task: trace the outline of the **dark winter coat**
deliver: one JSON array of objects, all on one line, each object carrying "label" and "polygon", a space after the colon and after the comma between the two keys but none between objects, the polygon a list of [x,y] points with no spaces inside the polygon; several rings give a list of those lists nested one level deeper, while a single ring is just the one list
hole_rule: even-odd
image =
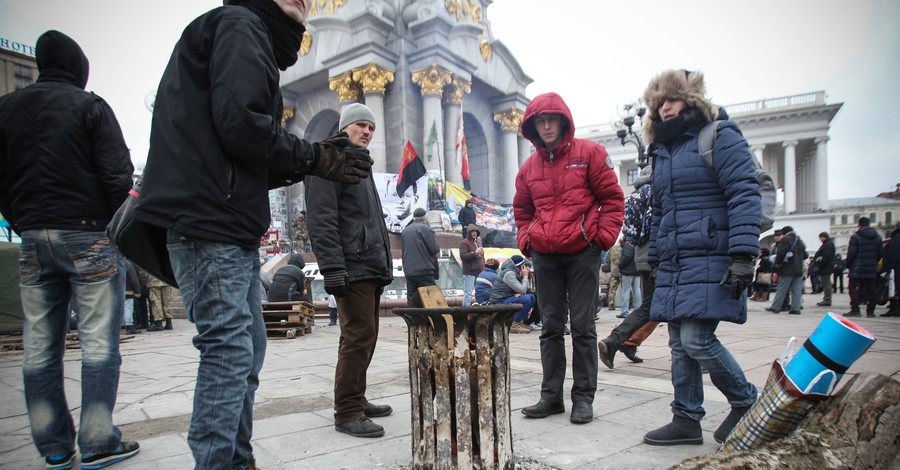
[{"label": "dark winter coat", "polygon": [[[806,247],[804,243],[795,232],[787,232],[776,245],[775,250],[776,257],[774,264],[775,269],[779,276],[803,276],[804,266],[807,259],[806,254]],[[788,253],[793,253],[789,256],[788,257]]]},{"label": "dark winter coat", "polygon": [[878,261],[882,259],[883,253],[883,246],[882,239],[875,228],[869,226],[859,228],[851,237],[849,241],[846,261],[846,265],[849,270],[849,277],[856,279],[872,279],[876,277],[878,269],[877,266]]},{"label": "dark winter coat", "polygon": [[818,269],[818,273],[821,275],[829,274],[833,273],[834,268],[835,252],[836,254],[833,238],[828,238],[818,249],[814,256],[814,261]]},{"label": "dark winter coat", "polygon": [[900,269],[900,228],[895,228],[890,235],[890,240],[885,250],[882,271],[885,272],[895,269]]},{"label": "dark winter coat", "polygon": [[134,216],[145,222],[173,229],[196,238],[233,244],[255,250],[270,223],[268,190],[299,182],[319,158],[313,145],[289,133],[281,124],[284,106],[280,89],[280,74],[273,51],[273,39],[265,23],[246,7],[224,6],[201,15],[187,26],[176,44],[157,91],[150,135],[150,148],[144,175],[143,189]]},{"label": "dark winter coat", "polygon": [[[718,285],[735,256],[743,256],[752,259],[758,256],[761,203],[753,157],[737,125],[727,120],[720,124],[714,150],[715,175],[707,168],[698,152],[698,134],[706,119],[701,118],[667,144],[653,143],[648,150],[655,163],[653,171],[651,240],[648,258],[651,264],[659,263],[656,288],[651,307],[651,321],[665,321],[689,318],[727,321],[741,323],[746,321],[747,311],[746,298],[730,299],[730,285]],[[727,119],[727,114],[720,110],[719,119]]]},{"label": "dark winter coat", "polygon": [[437,279],[439,275],[439,267],[437,258],[440,249],[433,230],[427,225],[417,221],[413,221],[406,226],[401,233],[403,270],[406,276],[432,275]]},{"label": "dark winter coat", "polygon": [[501,266],[496,280],[494,281],[490,297],[490,304],[496,304],[504,300],[517,294],[523,294],[527,292],[527,282],[518,268],[511,259],[507,259]]},{"label": "dark winter coat", "polygon": [[324,273],[334,270],[346,269],[350,282],[362,280],[377,280],[384,286],[393,280],[393,267],[387,228],[384,222],[381,202],[372,177],[365,178],[358,184],[341,183],[314,176],[306,178],[305,196],[308,207],[307,222],[312,247],[317,259],[319,270]]},{"label": "dark winter coat", "polygon": [[[537,149],[521,166],[515,181],[516,192],[513,200],[514,216],[518,229],[517,239],[519,249],[527,257],[531,250],[547,254],[554,253],[565,254],[578,253],[593,242],[602,250],[608,250],[616,242],[624,217],[624,195],[610,159],[604,147],[594,142],[574,137],[574,124],[569,108],[557,94],[549,93],[536,97],[527,107],[522,126],[522,133]],[[546,113],[558,113],[564,117],[563,136],[560,142],[552,148],[545,147],[535,127],[534,116]]]},{"label": "dark winter coat", "polygon": [[84,90],[88,77],[88,60],[76,42],[62,33],[50,30],[39,38],[36,49],[37,63],[40,74],[37,82],[25,88],[0,97],[0,211],[17,233],[32,229],[53,229],[103,232],[108,223],[131,189],[133,168],[128,149],[113,111],[102,98]]},{"label": "dark winter coat", "polygon": [[458,211],[458,220],[462,226],[468,230],[469,225],[476,224],[476,215],[474,209],[470,208],[464,204],[462,208]]},{"label": "dark winter coat", "polygon": [[476,276],[484,270],[485,262],[483,253],[476,253],[475,250],[480,247],[469,238],[469,234],[478,229],[474,224],[470,224],[467,228],[467,238],[462,241],[459,250],[462,268],[462,274]]},{"label": "dark winter coat", "polygon": [[637,269],[635,255],[635,247],[626,241],[622,249],[621,256],[618,263],[619,270],[622,276],[635,276],[639,274]]},{"label": "dark winter coat", "polygon": [[272,279],[269,287],[268,296],[268,301],[272,302],[299,301],[304,299],[305,282],[306,278],[303,269],[305,266],[305,262],[301,254],[292,254],[289,259],[288,263],[277,270]]},{"label": "dark winter coat", "polygon": [[475,297],[477,302],[481,304],[488,303],[490,299],[493,283],[496,282],[498,275],[497,271],[487,266],[478,276],[475,283]]}]

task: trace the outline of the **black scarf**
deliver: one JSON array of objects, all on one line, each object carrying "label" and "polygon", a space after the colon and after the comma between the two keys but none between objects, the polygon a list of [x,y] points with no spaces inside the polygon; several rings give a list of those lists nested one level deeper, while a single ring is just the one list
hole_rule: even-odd
[{"label": "black scarf", "polygon": [[676,118],[654,124],[654,135],[655,141],[668,146],[674,140],[692,126],[705,120],[699,109],[694,107],[684,109]]},{"label": "black scarf", "polygon": [[226,0],[225,5],[241,6],[248,9],[258,16],[266,25],[272,38],[274,53],[277,67],[283,71],[298,61],[298,53],[306,27],[292,19],[272,0]]}]

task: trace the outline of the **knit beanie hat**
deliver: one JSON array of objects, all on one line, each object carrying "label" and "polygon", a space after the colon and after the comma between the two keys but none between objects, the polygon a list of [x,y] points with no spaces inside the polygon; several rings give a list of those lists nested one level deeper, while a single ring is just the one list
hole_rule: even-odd
[{"label": "knit beanie hat", "polygon": [[687,108],[697,108],[705,117],[708,122],[712,122],[718,113],[718,107],[705,98],[706,89],[702,72],[682,70],[667,70],[654,77],[650,82],[644,93],[644,102],[647,109],[647,114],[643,124],[643,135],[645,141],[651,143],[656,141],[654,126],[662,121],[659,113],[659,109],[667,99],[676,100],[684,100]]},{"label": "knit beanie hat", "polygon": [[827,239],[830,238],[830,234],[827,232],[824,231],[819,234],[819,237],[823,237]]},{"label": "knit beanie hat", "polygon": [[298,58],[297,54],[302,43],[303,35],[306,30],[305,26],[287,15],[278,4],[271,0],[224,0],[224,5],[241,6],[248,9],[258,16],[265,24],[272,38],[272,45],[277,67],[283,71],[295,64]]},{"label": "knit beanie hat", "polygon": [[358,121],[368,121],[375,125],[375,116],[372,110],[366,106],[360,103],[353,103],[344,108],[341,114],[338,131],[343,131],[348,126]]},{"label": "knit beanie hat", "polygon": [[513,255],[510,259],[512,260],[516,267],[519,267],[526,263],[526,259],[523,257],[519,255]]},{"label": "knit beanie hat", "polygon": [[425,218],[426,216],[426,210],[422,208],[416,208],[414,211],[413,216],[414,220],[419,221]]}]

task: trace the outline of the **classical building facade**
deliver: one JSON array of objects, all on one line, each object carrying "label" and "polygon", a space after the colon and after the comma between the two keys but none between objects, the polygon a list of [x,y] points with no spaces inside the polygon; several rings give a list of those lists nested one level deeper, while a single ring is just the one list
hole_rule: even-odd
[{"label": "classical building facade", "polygon": [[[411,142],[431,175],[462,186],[461,162],[457,155],[457,134],[461,122],[465,130],[472,192],[490,200],[506,203],[512,202],[515,174],[529,153],[530,143],[517,133],[528,101],[524,92],[530,81],[508,49],[493,37],[485,11],[491,0],[437,0],[367,1],[319,0],[314,3],[298,63],[282,74],[288,130],[306,140],[317,141],[336,133],[342,107],[360,101],[372,109],[376,116],[376,132],[369,147],[376,172],[399,173],[404,143]],[[301,203],[286,203],[288,220],[278,221],[279,214],[273,214],[273,224],[288,225],[302,205],[302,184],[286,189],[284,199]],[[436,130],[437,142],[426,148],[432,127]]]},{"label": "classical building facade", "polygon": [[850,236],[858,229],[858,222],[860,217],[869,217],[870,225],[878,230],[882,237],[888,237],[900,220],[900,200],[877,197],[832,200],[830,204],[831,215],[830,220],[830,234],[834,238],[836,250],[840,253],[846,254]]}]

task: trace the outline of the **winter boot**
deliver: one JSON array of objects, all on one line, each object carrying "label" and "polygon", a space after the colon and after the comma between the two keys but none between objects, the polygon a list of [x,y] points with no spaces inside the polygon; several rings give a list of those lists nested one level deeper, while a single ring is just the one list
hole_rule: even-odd
[{"label": "winter boot", "polygon": [[147,329],[148,332],[161,331],[164,329],[163,324],[162,326],[162,321],[151,321]]},{"label": "winter boot", "polygon": [[703,444],[702,429],[699,421],[683,416],[673,415],[673,420],[669,424],[648,433],[644,437],[644,443],[651,445],[665,446],[674,445],[699,445]]},{"label": "winter boot", "polygon": [[896,296],[890,298],[889,309],[886,313],[881,314],[882,317],[893,317],[900,316],[900,298]]},{"label": "winter boot", "polygon": [[759,299],[756,300],[763,302],[765,302],[769,300],[769,293],[770,292],[766,291],[765,292],[764,291]]},{"label": "winter boot", "polygon": [[745,406],[733,407],[732,408],[729,414],[714,433],[714,438],[716,442],[722,444],[743,416],[749,411],[752,406],[748,405]]},{"label": "winter boot", "polygon": [[164,329],[167,330],[171,330],[173,329],[172,320],[171,318],[167,318],[165,321]]},{"label": "winter boot", "polygon": [[761,292],[757,291],[747,300],[754,301],[758,300],[760,296],[760,293]]}]

